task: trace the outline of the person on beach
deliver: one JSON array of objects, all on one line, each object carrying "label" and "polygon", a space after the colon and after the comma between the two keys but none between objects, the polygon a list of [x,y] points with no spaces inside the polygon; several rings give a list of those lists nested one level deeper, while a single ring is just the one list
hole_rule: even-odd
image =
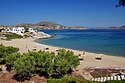
[{"label": "person on beach", "polygon": [[26,48],[27,50],[27,46],[26,44]]}]

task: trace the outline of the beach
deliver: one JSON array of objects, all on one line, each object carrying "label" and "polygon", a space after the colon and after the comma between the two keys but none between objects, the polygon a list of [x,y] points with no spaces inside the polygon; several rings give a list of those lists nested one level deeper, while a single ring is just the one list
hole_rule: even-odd
[{"label": "beach", "polygon": [[[125,57],[112,56],[108,55],[93,53],[89,52],[85,52],[84,56],[83,53],[85,51],[74,50],[70,49],[66,49],[69,50],[73,51],[76,56],[78,56],[80,53],[82,58],[83,56],[83,60],[80,60],[80,65],[76,68],[80,70],[82,69],[91,67],[92,68],[125,68]],[[23,39],[14,39],[10,41],[2,40],[0,40],[0,43],[6,46],[12,46],[17,47],[21,50],[18,51],[21,53],[23,53],[34,50],[34,49],[38,51],[39,50],[45,51],[55,52],[61,48],[62,47],[57,47],[48,45],[42,44],[35,42],[35,39],[31,38],[25,38]],[[100,58],[101,56],[101,60],[95,59],[96,58]],[[46,38],[46,36],[45,36],[41,38]],[[50,48],[48,49],[46,50],[46,48]]]}]

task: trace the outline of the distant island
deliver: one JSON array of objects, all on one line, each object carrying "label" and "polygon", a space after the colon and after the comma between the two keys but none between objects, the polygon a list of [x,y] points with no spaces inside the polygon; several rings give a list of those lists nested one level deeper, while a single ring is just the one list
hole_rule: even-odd
[{"label": "distant island", "polygon": [[69,29],[88,29],[86,27],[80,26],[67,26],[63,25],[53,22],[46,21],[42,21],[40,22],[32,24],[34,23],[26,23],[18,24],[14,26],[7,26],[2,24],[1,26],[0,24],[0,28],[6,28],[4,27],[9,28],[10,28],[13,27],[11,28],[16,27],[28,27],[38,29],[43,29],[52,30],[56,30]]},{"label": "distant island", "polygon": [[123,26],[116,26],[104,27],[96,27],[96,29],[125,29],[125,25]]},{"label": "distant island", "polygon": [[[53,22],[47,21],[40,21],[42,22],[34,23],[26,23],[18,24],[13,26],[9,26],[1,24],[0,25],[0,29],[7,28],[21,27],[31,28],[38,29],[51,30],[56,30],[69,29],[77,29],[81,30],[92,29],[87,27],[81,26],[77,25],[79,26],[67,26]],[[112,30],[117,29],[125,29],[125,25],[121,26],[114,26],[100,27],[102,26],[98,27],[93,28],[95,29],[110,29],[110,30],[114,29]]]}]

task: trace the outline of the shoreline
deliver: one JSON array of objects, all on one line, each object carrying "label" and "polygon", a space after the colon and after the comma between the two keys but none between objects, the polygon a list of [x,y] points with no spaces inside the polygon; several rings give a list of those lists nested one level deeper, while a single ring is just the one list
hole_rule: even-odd
[{"label": "shoreline", "polygon": [[[85,55],[82,55],[83,59],[83,60],[80,61],[80,65],[76,68],[80,70],[82,69],[91,67],[92,68],[125,68],[125,57],[119,56],[115,56],[102,54],[94,53],[83,51],[77,50],[67,48],[63,48],[65,49],[73,51],[75,55],[83,54],[83,52],[85,52]],[[35,41],[39,40],[37,39],[30,38],[26,38],[24,39],[14,39],[10,41],[2,40],[0,40],[0,44],[1,43],[6,46],[12,46],[17,47],[21,50],[19,52],[21,53],[28,52],[28,50],[33,50],[35,48],[38,52],[38,50],[42,50],[42,51],[46,49],[44,48],[48,48],[50,49],[46,51],[55,52],[57,52],[55,51],[64,47],[61,47],[53,46],[49,45],[41,44]],[[49,36],[43,36],[45,37],[41,37],[43,38],[41,39],[52,38],[52,36],[50,37],[51,36],[47,37]],[[102,57],[102,60],[100,60],[94,59],[98,57]]]},{"label": "shoreline", "polygon": [[[100,54],[108,56],[118,57],[122,57],[125,58],[125,56],[122,56],[112,55],[101,53],[99,53],[87,51],[82,50],[84,51],[75,49],[62,47],[52,45],[47,45],[49,46],[60,48],[62,48],[66,49],[79,51],[89,53]],[[40,43],[36,41],[40,39],[38,39],[34,41],[39,44],[43,44],[43,43]],[[43,38],[44,39],[50,39],[48,38]],[[44,44],[45,45],[46,45],[48,44]],[[41,38],[41,39],[42,39],[42,38]]]},{"label": "shoreline", "polygon": [[66,49],[79,51],[84,52],[97,54],[100,54],[108,56],[121,57],[125,58],[125,56],[119,55],[121,56],[115,55],[107,54],[95,52],[86,51],[84,50],[80,50],[69,48],[61,47],[53,45],[49,45],[42,43],[37,42],[37,40],[48,39],[55,37],[54,35],[49,35],[49,36],[41,38],[35,39],[34,38],[34,42],[38,43],[39,44],[43,44],[49,46],[60,48],[62,48]]}]

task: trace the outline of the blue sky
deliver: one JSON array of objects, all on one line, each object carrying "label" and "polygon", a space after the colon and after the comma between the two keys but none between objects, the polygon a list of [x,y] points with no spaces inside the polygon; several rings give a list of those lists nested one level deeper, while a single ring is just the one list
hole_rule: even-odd
[{"label": "blue sky", "polygon": [[65,25],[73,26],[74,25],[78,25],[90,27],[103,26],[120,26],[125,25],[125,7],[123,8],[116,8],[115,5],[117,4],[118,0],[0,0],[0,24],[11,25],[13,25],[23,23],[36,23],[45,20],[52,21]]}]

